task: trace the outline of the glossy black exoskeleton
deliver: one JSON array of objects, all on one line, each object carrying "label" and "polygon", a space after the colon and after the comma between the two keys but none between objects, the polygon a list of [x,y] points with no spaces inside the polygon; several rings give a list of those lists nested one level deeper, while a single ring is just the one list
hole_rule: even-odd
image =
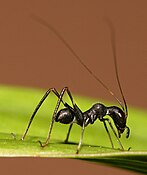
[{"label": "glossy black exoskeleton", "polygon": [[[130,137],[129,136],[129,129],[126,125],[126,116],[125,114],[119,107],[115,106],[106,107],[106,106],[100,103],[98,103],[94,104],[91,108],[84,112],[81,111],[79,107],[75,104],[73,103],[73,99],[71,99],[72,101],[73,107],[69,106],[66,102],[64,105],[66,107],[58,111],[57,115],[55,117],[55,121],[64,124],[70,124],[70,127],[68,132],[67,137],[65,141],[66,143],[68,142],[69,134],[71,130],[73,123],[75,123],[81,126],[82,128],[82,133],[77,152],[78,153],[82,142],[83,134],[84,130],[87,125],[92,124],[98,119],[99,119],[99,121],[103,122],[106,130],[108,134],[109,138],[111,142],[112,148],[114,148],[113,142],[112,141],[111,136],[108,130],[107,126],[105,122],[107,121],[108,122],[118,141],[122,150],[124,150],[124,149],[119,139],[126,128],[127,130],[126,138]],[[112,119],[113,120],[118,132],[118,136],[114,129],[108,116],[110,116]],[[68,90],[68,94],[70,93],[67,87],[66,87],[62,90],[63,92],[66,88]]]},{"label": "glossy black exoskeleton", "polygon": [[[124,113],[119,107],[115,106],[107,107],[100,103],[96,103],[88,110],[84,112],[81,111],[79,107],[75,104],[74,104],[73,108],[70,106],[66,104],[65,103],[66,108],[60,110],[57,114],[54,121],[59,122],[64,124],[68,124],[75,123],[81,126],[82,127],[84,122],[84,124],[85,128],[88,124],[92,124],[98,119],[103,122],[104,121],[109,119],[105,118],[103,118],[107,115],[109,115],[112,119],[118,131],[119,139],[121,136],[121,135],[127,127],[126,126],[126,117]],[[128,138],[128,133],[127,136]]]},{"label": "glossy black exoskeleton", "polygon": [[[84,112],[81,111],[81,110],[73,100],[71,93],[67,87],[63,88],[60,93],[54,88],[50,88],[44,95],[35,109],[32,115],[26,130],[22,138],[23,141],[25,137],[36,113],[50,93],[51,92],[55,94],[56,97],[57,95],[58,100],[55,108],[50,126],[48,136],[44,145],[40,141],[40,145],[43,147],[49,144],[50,137],[54,122],[59,122],[63,124],[70,124],[70,125],[65,142],[66,144],[68,141],[69,135],[72,127],[74,123],[75,123],[82,127],[82,130],[80,139],[76,153],[79,153],[79,151],[81,147],[84,131],[86,126],[90,124],[93,124],[97,119],[102,122],[103,122],[104,126],[109,138],[113,149],[114,147],[110,133],[107,127],[107,123],[108,123],[114,134],[120,146],[120,150],[124,150],[123,146],[120,141],[121,134],[123,133],[125,129],[127,130],[126,134],[126,138],[130,137],[129,136],[130,130],[128,126],[126,125],[128,113],[126,101],[124,97],[119,79],[117,67],[116,53],[115,48],[115,34],[113,26],[109,20],[106,21],[109,25],[111,33],[111,40],[112,48],[114,56],[114,63],[115,67],[116,77],[120,91],[123,101],[123,103],[119,100],[109,88],[94,74],[75,52],[70,46],[64,38],[50,25],[47,22],[36,16],[33,16],[33,18],[43,25],[51,30],[65,45],[71,52],[84,68],[91,74],[93,78],[105,88],[117,101],[120,104],[121,108],[120,108],[116,106],[110,106],[108,107],[103,104],[99,103],[94,104],[91,108]],[[63,96],[66,91],[72,103],[72,105],[70,105],[63,101]],[[110,117],[112,120],[117,130],[117,133],[115,130],[112,123],[111,122]],[[61,102],[64,106],[64,108],[59,110],[59,109]]]}]

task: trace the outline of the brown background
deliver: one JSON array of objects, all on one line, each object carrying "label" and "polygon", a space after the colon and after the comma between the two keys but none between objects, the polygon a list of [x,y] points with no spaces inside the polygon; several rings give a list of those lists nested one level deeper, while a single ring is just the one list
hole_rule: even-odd
[{"label": "brown background", "polygon": [[[7,0],[4,2],[0,1],[0,80],[1,84],[24,86],[43,88],[56,87],[58,90],[65,86],[69,86],[73,93],[103,99],[114,100],[83,68],[74,57],[52,32],[32,19],[29,14],[34,13],[55,27],[64,37],[70,44],[77,53],[96,75],[106,83],[111,90],[120,97],[115,77],[112,51],[111,46],[109,29],[103,18],[108,17],[113,23],[116,30],[116,44],[117,56],[119,67],[119,71],[121,82],[128,104],[134,106],[147,109],[147,98],[146,94],[147,84],[147,71],[146,67],[147,63],[147,5],[146,0],[138,1],[133,0],[128,1],[106,0],[101,1],[95,0],[82,0],[74,1],[69,0],[55,1],[44,0],[40,1],[30,0]],[[55,170],[55,174],[59,173],[70,174],[66,170],[66,166],[72,168],[71,174],[91,174],[98,174],[102,169],[96,165],[80,162],[82,161],[51,159],[38,160],[33,159],[27,160],[22,159],[15,162],[8,160],[2,160],[3,164],[7,164],[12,167],[12,164],[19,172],[24,162],[30,169],[29,164],[33,166],[33,171],[38,168],[35,166],[40,162],[41,173],[53,171],[53,167],[56,166]],[[15,165],[19,162],[18,166]],[[108,171],[110,175],[110,169]]]}]

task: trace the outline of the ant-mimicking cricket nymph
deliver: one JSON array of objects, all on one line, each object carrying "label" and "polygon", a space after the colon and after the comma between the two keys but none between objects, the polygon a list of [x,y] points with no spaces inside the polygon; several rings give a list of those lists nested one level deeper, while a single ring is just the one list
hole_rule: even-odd
[{"label": "ant-mimicking cricket nymph", "polygon": [[[93,124],[97,119],[102,122],[103,122],[104,126],[105,129],[108,135],[112,148],[114,148],[114,145],[111,136],[107,127],[107,121],[112,130],[119,144],[120,148],[120,150],[124,150],[124,148],[119,138],[120,138],[125,129],[127,130],[126,134],[126,138],[128,138],[130,133],[130,129],[129,128],[126,124],[128,113],[127,105],[121,86],[118,74],[117,65],[116,55],[115,44],[115,34],[114,29],[112,24],[108,19],[107,22],[109,25],[111,33],[111,41],[113,53],[115,69],[116,77],[118,85],[123,101],[123,103],[119,100],[109,88],[94,74],[75,52],[70,46],[66,40],[50,25],[45,21],[39,17],[33,15],[33,18],[43,25],[51,30],[65,45],[80,63],[92,76],[95,80],[99,83],[116,99],[120,106],[121,107],[114,106],[110,106],[108,107],[103,104],[99,103],[94,104],[91,108],[84,112],[81,111],[81,110],[74,101],[71,93],[68,87],[64,87],[61,91],[60,93],[54,88],[52,88],[48,89],[36,107],[30,119],[29,123],[25,132],[23,136],[22,135],[22,139],[23,141],[25,137],[34,118],[34,117],[41,106],[50,93],[52,92],[58,99],[53,115],[48,134],[46,141],[44,144],[40,141],[39,142],[42,148],[49,144],[50,137],[54,122],[59,122],[63,124],[70,124],[68,132],[64,143],[68,143],[68,139],[73,125],[73,123],[75,123],[81,126],[82,130],[80,139],[76,152],[78,154],[81,147],[85,128],[89,124]],[[69,97],[72,104],[72,106],[71,106],[67,103],[63,101],[63,97],[66,91]],[[115,130],[110,120],[107,116],[108,116],[112,119],[117,130],[117,133]],[[61,102],[64,106],[64,108],[59,110],[59,109]]]}]

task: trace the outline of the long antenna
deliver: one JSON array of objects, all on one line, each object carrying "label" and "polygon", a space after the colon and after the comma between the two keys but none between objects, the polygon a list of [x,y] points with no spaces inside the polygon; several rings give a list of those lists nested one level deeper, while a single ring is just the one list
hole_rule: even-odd
[{"label": "long antenna", "polygon": [[115,71],[117,81],[119,88],[124,104],[124,105],[123,107],[122,105],[123,111],[125,107],[125,112],[127,118],[128,115],[128,110],[127,105],[123,92],[119,78],[118,68],[116,56],[116,45],[114,44],[116,44],[115,40],[116,42],[115,34],[115,30],[113,25],[111,21],[107,18],[105,18],[106,23],[109,25],[110,33],[110,37],[112,49],[114,61]]},{"label": "long antenna", "polygon": [[[92,72],[89,68],[76,53],[69,44],[56,29],[44,20],[38,16],[37,16],[33,14],[31,14],[31,17],[41,24],[43,25],[52,31],[64,44],[75,57],[80,63],[89,73],[89,75],[90,73],[95,80],[96,80],[115,98],[122,108],[124,111],[124,107],[122,103],[114,94],[98,77]],[[116,71],[117,79],[119,86],[123,99],[126,109],[127,109],[127,107],[124,96],[123,95],[120,84],[118,76],[118,72],[116,68],[117,68],[116,61],[116,57],[114,43],[112,41],[113,45],[113,48],[112,46],[114,54],[115,66]]]}]

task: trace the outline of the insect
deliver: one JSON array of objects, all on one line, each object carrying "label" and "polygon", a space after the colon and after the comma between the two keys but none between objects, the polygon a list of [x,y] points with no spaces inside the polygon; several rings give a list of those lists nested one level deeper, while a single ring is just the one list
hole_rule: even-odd
[{"label": "insect", "polygon": [[[39,17],[33,15],[33,18],[40,23],[51,30],[64,44],[70,51],[80,63],[92,76],[95,80],[99,83],[116,99],[120,106],[121,107],[114,106],[110,106],[108,107],[101,103],[97,103],[92,106],[91,108],[84,112],[80,109],[74,101],[71,93],[68,87],[64,87],[61,91],[60,93],[54,88],[50,88],[44,95],[36,107],[31,117],[28,125],[23,136],[22,135],[22,140],[24,140],[26,135],[35,116],[37,112],[45,100],[49,95],[52,92],[58,99],[53,115],[48,134],[47,138],[45,143],[39,142],[42,148],[48,145],[49,143],[50,138],[54,122],[59,122],[63,124],[70,124],[68,132],[64,143],[68,143],[69,136],[73,125],[75,123],[81,126],[82,130],[78,146],[76,152],[78,154],[80,150],[84,133],[85,127],[89,125],[89,124],[93,124],[96,120],[98,120],[104,124],[104,127],[108,135],[112,148],[114,148],[114,145],[109,131],[107,125],[108,123],[112,130],[119,144],[121,150],[124,150],[124,148],[119,138],[120,138],[122,133],[126,130],[126,138],[128,138],[130,133],[130,129],[129,128],[126,124],[128,113],[127,105],[121,86],[118,74],[116,55],[115,46],[115,35],[114,29],[112,23],[108,20],[107,22],[109,25],[111,33],[111,40],[112,48],[114,56],[114,61],[116,77],[119,89],[122,97],[123,103],[119,100],[109,88],[95,75],[75,52],[68,43],[57,31],[57,30],[50,25],[45,21]],[[67,93],[69,97],[72,104],[72,106],[62,100],[65,93]],[[113,126],[109,117],[112,119],[117,130],[117,133],[115,130]],[[59,110],[59,109],[61,102],[64,106],[64,108]]]}]

